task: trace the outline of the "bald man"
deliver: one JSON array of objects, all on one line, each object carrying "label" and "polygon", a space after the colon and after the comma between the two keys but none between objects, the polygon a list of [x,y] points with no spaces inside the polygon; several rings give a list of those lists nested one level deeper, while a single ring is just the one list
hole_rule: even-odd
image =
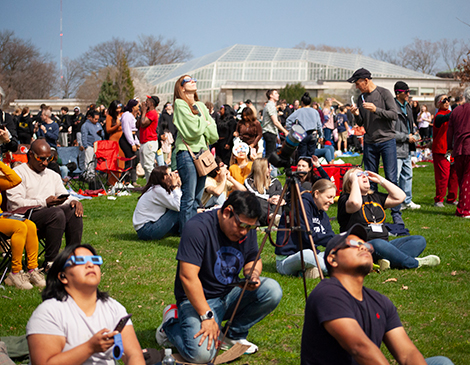
[{"label": "bald man", "polygon": [[14,169],[23,181],[14,188],[7,191],[8,208],[12,210],[26,206],[41,206],[33,211],[31,219],[36,225],[39,231],[39,236],[45,237],[46,244],[45,259],[45,265],[53,261],[59,252],[63,235],[65,232],[66,245],[79,244],[81,240],[83,228],[83,205],[77,200],[69,196],[62,182],[61,176],[47,167],[52,158],[51,149],[47,142],[43,139],[38,139],[32,143],[28,155],[28,163],[19,165]]}]

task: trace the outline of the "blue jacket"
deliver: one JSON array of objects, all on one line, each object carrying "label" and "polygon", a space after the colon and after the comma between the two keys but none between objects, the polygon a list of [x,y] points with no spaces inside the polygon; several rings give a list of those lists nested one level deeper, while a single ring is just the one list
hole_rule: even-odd
[{"label": "blue jacket", "polygon": [[[323,211],[319,210],[314,203],[312,195],[308,192],[302,193],[302,198],[305,208],[307,218],[309,222],[310,229],[312,232],[312,237],[315,245],[326,246],[329,241],[335,234],[331,227],[328,215]],[[276,247],[275,252],[276,255],[291,256],[299,251],[298,232],[292,232],[287,244],[283,247]],[[302,243],[303,249],[311,249],[310,241],[306,232],[305,233],[306,227],[301,213],[300,215],[301,219],[302,235]],[[276,244],[278,246],[283,244],[285,237],[290,232],[278,231],[277,235]],[[285,228],[286,213],[283,213],[279,224],[279,228]]]}]

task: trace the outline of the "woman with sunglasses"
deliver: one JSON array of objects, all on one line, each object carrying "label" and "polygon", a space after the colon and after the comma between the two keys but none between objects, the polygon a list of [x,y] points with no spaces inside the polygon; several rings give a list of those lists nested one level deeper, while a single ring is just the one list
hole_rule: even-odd
[{"label": "woman with sunglasses", "polygon": [[[38,271],[38,238],[36,225],[31,221],[27,219],[12,219],[0,210],[0,232],[11,238],[11,271],[5,280],[5,284],[21,289],[32,289],[34,285],[43,288],[46,284],[43,274]],[[0,161],[0,171],[2,174],[0,177],[0,191],[4,191],[14,187],[21,183],[21,179],[15,171]],[[26,264],[29,272],[23,272],[22,255],[26,249]],[[3,197],[0,194],[0,206]]]},{"label": "woman with sunglasses", "polygon": [[218,139],[217,128],[216,124],[209,114],[208,110],[204,103],[200,102],[197,93],[197,80],[188,75],[183,75],[176,81],[174,91],[174,123],[178,130],[178,134],[175,143],[175,149],[177,168],[182,184],[181,188],[182,192],[179,220],[179,229],[181,234],[187,221],[197,214],[197,209],[200,205],[202,196],[204,190],[206,177],[198,175],[195,165],[186,145],[187,144],[193,153],[197,154],[202,150],[207,150],[209,145],[215,143]]},{"label": "woman with sunglasses", "polygon": [[[336,185],[328,179],[320,179],[313,185],[311,195],[308,191],[302,192],[302,199],[310,229],[315,246],[326,246],[329,241],[334,235],[327,212],[330,206],[334,203],[334,199],[336,195]],[[278,272],[283,275],[297,275],[301,273],[302,266],[301,261],[300,245],[297,232],[287,233],[284,231],[278,231],[277,235],[275,252],[276,256],[276,267]],[[305,266],[305,277],[310,278],[318,278],[319,274],[309,238],[306,232],[306,228],[302,213],[300,212],[302,232],[302,253]],[[317,253],[322,271],[326,274],[327,272],[323,257],[323,252],[317,251]],[[279,228],[286,228],[286,212],[281,217]],[[295,223],[295,218],[291,213],[290,221]]]},{"label": "woman with sunglasses", "polygon": [[[360,223],[367,231],[367,241],[375,248],[374,259],[378,261],[381,271],[390,268],[417,268],[423,266],[437,266],[440,262],[439,256],[431,255],[421,258],[416,257],[423,252],[426,246],[426,241],[424,237],[417,235],[396,238],[388,243],[388,231],[385,225],[386,214],[385,209],[394,207],[402,203],[407,195],[399,187],[375,173],[370,171],[363,171],[359,166],[347,171],[343,178],[343,191],[338,201],[338,213],[337,217],[341,232],[347,231],[355,224]],[[370,181],[379,184],[386,190],[387,194],[374,191],[370,189]]]},{"label": "woman with sunglasses", "polygon": [[434,206],[439,207],[444,207],[444,199],[447,193],[446,203],[456,205],[458,194],[458,181],[456,171],[454,166],[451,162],[451,156],[447,152],[447,133],[449,121],[451,113],[450,107],[450,99],[447,95],[443,94],[435,97],[435,105],[438,110],[434,118],[433,129],[433,138],[432,149],[434,170],[436,193]]},{"label": "woman with sunglasses", "polygon": [[167,234],[178,234],[181,193],[181,181],[179,175],[166,166],[158,166],[153,169],[138,201],[133,216],[133,224],[139,238],[143,240],[155,240],[163,238]]},{"label": "woman with sunglasses", "polygon": [[[97,256],[94,248],[87,244],[72,246],[67,246],[57,257],[47,275],[46,287],[42,293],[43,303],[36,308],[28,322],[26,332],[32,365],[41,364],[91,364],[110,365],[116,363],[113,357],[114,336],[118,334],[114,329],[122,317],[127,315],[126,309],[106,293],[97,289],[101,279],[101,266],[103,262],[101,256]],[[123,360],[125,364],[141,365],[145,364],[141,349],[131,322],[129,320],[121,331],[122,343],[124,350]]]},{"label": "woman with sunglasses", "polygon": [[[253,162],[251,171],[245,182],[245,186],[247,190],[255,195],[260,203],[262,212],[259,221],[262,226],[266,226],[273,217],[274,210],[279,201],[280,195],[282,191],[282,185],[278,179],[271,177],[272,166],[271,165],[266,158],[258,158]],[[282,212],[280,209],[276,218],[280,218]],[[281,204],[282,205],[286,204],[285,203],[284,199]]]}]

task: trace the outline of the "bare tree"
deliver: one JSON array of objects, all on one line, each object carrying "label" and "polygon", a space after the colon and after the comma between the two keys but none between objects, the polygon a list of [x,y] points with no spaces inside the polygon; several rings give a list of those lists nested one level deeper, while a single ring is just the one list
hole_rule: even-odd
[{"label": "bare tree", "polygon": [[339,47],[332,46],[321,44],[320,45],[306,44],[305,42],[301,42],[298,44],[293,48],[299,49],[314,50],[318,51],[331,52],[339,53],[356,54],[363,54],[363,52],[361,48]]},{"label": "bare tree", "polygon": [[16,98],[47,98],[51,96],[57,82],[57,75],[55,63],[51,61],[49,56],[41,54],[37,48],[30,41],[26,41],[16,37],[12,31],[5,30],[0,32],[0,81],[5,92],[5,102],[9,103]]},{"label": "bare tree", "polygon": [[461,62],[463,58],[470,48],[470,43],[465,40],[461,39],[443,39],[438,42],[442,58],[447,67],[448,70],[452,71],[457,69],[457,67]]},{"label": "bare tree", "polygon": [[80,86],[85,80],[83,68],[78,60],[72,60],[67,57],[63,59],[63,73],[62,78],[60,81],[60,90],[63,98],[69,98],[74,96]]},{"label": "bare tree", "polygon": [[436,71],[436,66],[440,56],[439,51],[439,46],[438,42],[433,42],[426,40],[422,40],[418,38],[415,38],[412,43],[408,45],[403,48],[403,65],[408,68],[427,74],[434,74]]},{"label": "bare tree", "polygon": [[126,41],[119,38],[113,38],[109,41],[103,42],[89,48],[90,49],[81,56],[80,55],[79,61],[86,73],[97,72],[101,69],[112,66],[117,67],[119,60],[119,55],[123,53],[132,68],[135,64],[136,58],[135,48],[136,46],[135,42]]},{"label": "bare tree", "polygon": [[470,51],[468,51],[465,58],[462,61],[457,67],[458,71],[457,72],[457,76],[461,81],[461,85],[465,85],[470,84]]},{"label": "bare tree", "polygon": [[192,57],[192,53],[186,45],[178,46],[175,39],[169,39],[165,41],[162,35],[157,37],[152,35],[140,35],[138,38],[139,40],[136,47],[136,52],[138,56],[137,66],[144,66],[174,63],[186,61]]},{"label": "bare tree", "polygon": [[385,50],[380,49],[369,55],[371,57],[378,60],[390,63],[401,66],[403,66],[403,58],[398,56],[402,53],[400,51],[392,50],[385,51]]}]

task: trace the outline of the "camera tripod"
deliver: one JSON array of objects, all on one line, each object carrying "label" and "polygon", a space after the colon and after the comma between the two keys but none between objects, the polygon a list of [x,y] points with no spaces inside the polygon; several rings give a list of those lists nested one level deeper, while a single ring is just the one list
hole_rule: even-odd
[{"label": "camera tripod", "polygon": [[[286,228],[276,229],[279,231],[293,232],[298,234],[298,238],[301,260],[301,268],[305,298],[306,302],[308,297],[305,273],[305,264],[303,254],[302,231],[300,223],[300,214],[305,222],[306,231],[308,235],[311,248],[314,254],[316,264],[322,281],[324,278],[310,228],[310,225],[306,214],[305,207],[302,200],[299,186],[300,182],[298,176],[307,172],[292,172],[291,168],[286,168],[286,175],[287,179],[271,219],[270,219],[268,227],[265,231],[265,235],[259,249],[250,271],[243,286],[242,290],[230,319],[226,323],[223,329],[223,336],[221,342],[222,344],[225,339],[232,323],[257,263],[268,239],[272,242],[271,234],[274,224],[276,216],[281,207],[282,202],[288,191],[290,189],[291,212],[295,215],[295,221],[297,225],[293,226],[293,221],[288,229],[286,220]],[[220,345],[213,359],[208,365],[213,365],[220,351]],[[286,243],[290,237],[287,235]]]}]

